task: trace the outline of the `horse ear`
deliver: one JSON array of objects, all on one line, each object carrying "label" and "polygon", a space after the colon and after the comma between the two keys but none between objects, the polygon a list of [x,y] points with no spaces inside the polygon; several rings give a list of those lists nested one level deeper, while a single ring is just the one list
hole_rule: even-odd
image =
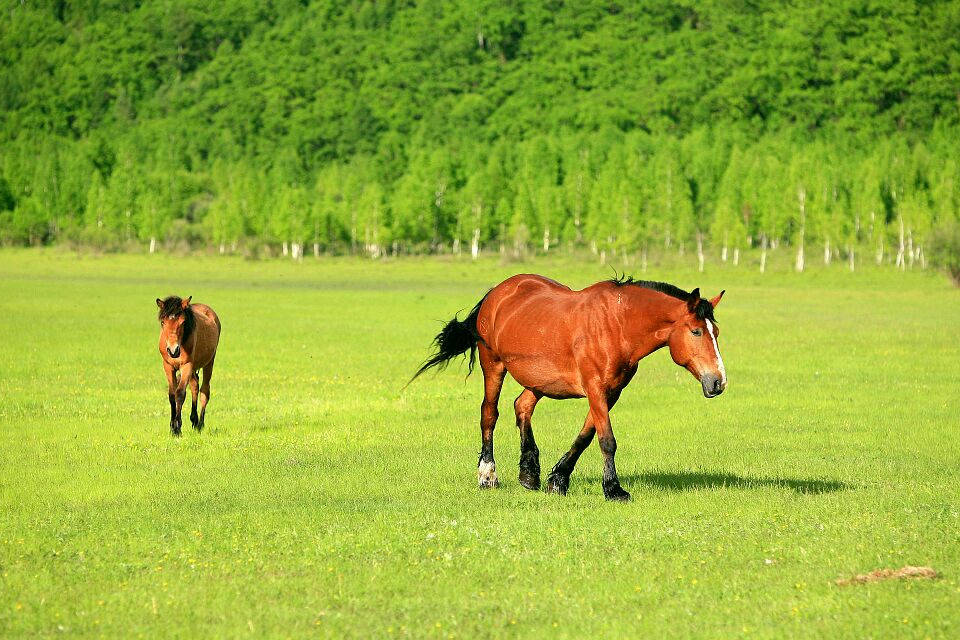
[{"label": "horse ear", "polygon": [[695,310],[698,303],[700,299],[700,295],[699,288],[695,288],[690,294],[687,300],[687,305],[688,309],[691,313]]},{"label": "horse ear", "polygon": [[711,304],[713,308],[716,308],[719,303],[721,300],[726,290],[722,290],[719,295],[710,300]]},{"label": "horse ear", "polygon": [[185,309],[189,306],[191,302],[192,296],[189,296],[189,297],[183,300],[182,303],[182,308]]},{"label": "horse ear", "polygon": [[158,308],[161,308],[163,304],[163,302],[161,299],[157,298],[156,301]]}]

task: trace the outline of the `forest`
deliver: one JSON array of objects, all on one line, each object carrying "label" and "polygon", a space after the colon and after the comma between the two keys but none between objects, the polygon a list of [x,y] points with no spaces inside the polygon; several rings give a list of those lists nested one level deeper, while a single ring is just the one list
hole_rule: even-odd
[{"label": "forest", "polygon": [[157,251],[183,249],[290,256],[352,253],[378,257],[414,253],[480,254],[592,251],[604,260],[627,255],[645,264],[649,253],[676,252],[697,260],[739,261],[743,250],[756,251],[763,270],[768,249],[788,248],[798,271],[810,260],[889,263],[903,269],[926,261],[925,243],[937,226],[960,219],[960,1],[842,0],[828,3],[694,0],[494,2],[490,1],[198,0],[7,0],[0,17],[0,245],[71,244],[109,250]]}]

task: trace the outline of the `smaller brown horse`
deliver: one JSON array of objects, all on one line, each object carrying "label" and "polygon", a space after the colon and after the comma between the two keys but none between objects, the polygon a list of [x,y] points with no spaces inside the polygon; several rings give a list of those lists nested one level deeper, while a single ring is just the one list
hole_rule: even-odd
[{"label": "smaller brown horse", "polygon": [[659,348],[668,347],[675,364],[685,368],[700,382],[704,396],[711,398],[722,394],[728,381],[717,343],[719,333],[713,313],[724,292],[710,300],[702,299],[698,288],[689,293],[670,284],[621,278],[600,282],[578,291],[539,275],[523,274],[511,277],[489,291],[462,322],[454,317],[434,339],[438,351],[421,366],[414,378],[433,366],[445,367],[449,360],[468,351],[470,372],[478,353],[484,377],[484,394],[480,421],[482,446],[477,470],[480,488],[498,487],[493,451],[493,433],[498,417],[498,398],[507,372],[525,389],[513,402],[521,445],[519,481],[526,489],[540,488],[539,454],[530,420],[538,402],[543,396],[558,399],[587,397],[589,408],[582,430],[569,451],[556,464],[548,477],[547,492],[566,494],[570,476],[580,456],[597,434],[604,462],[602,487],[607,500],[628,500],[630,496],[619,483],[614,461],[617,445],[608,415],[637,371],[639,361]]},{"label": "smaller brown horse", "polygon": [[[182,299],[176,296],[170,296],[162,300],[158,298],[156,302],[159,309],[158,317],[161,327],[158,347],[161,355],[168,385],[168,394],[171,412],[170,426],[172,435],[177,436],[181,434],[181,410],[185,400],[187,383],[191,386],[192,398],[191,423],[198,432],[204,427],[205,411],[210,395],[210,385],[221,329],[221,324],[217,315],[209,306],[202,304],[191,304],[192,297]],[[202,369],[204,375],[203,384],[199,385],[198,372]],[[200,410],[198,415],[198,385]]]}]

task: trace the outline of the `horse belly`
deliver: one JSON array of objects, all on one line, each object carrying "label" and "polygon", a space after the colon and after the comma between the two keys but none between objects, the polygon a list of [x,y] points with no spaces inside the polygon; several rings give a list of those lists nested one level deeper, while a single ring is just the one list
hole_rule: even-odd
[{"label": "horse belly", "polygon": [[569,369],[565,371],[554,363],[540,358],[519,358],[513,359],[507,358],[506,363],[507,369],[511,376],[521,385],[551,398],[558,399],[583,397],[583,392],[578,382]]}]

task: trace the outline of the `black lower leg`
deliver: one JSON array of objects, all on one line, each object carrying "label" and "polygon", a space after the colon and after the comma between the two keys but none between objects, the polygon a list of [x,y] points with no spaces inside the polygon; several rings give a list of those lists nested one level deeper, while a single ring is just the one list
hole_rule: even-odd
[{"label": "black lower leg", "polygon": [[519,481],[521,485],[530,490],[537,490],[540,486],[540,472],[539,453],[530,424],[520,425],[521,435],[521,452],[519,466]]},{"label": "black lower leg", "polygon": [[177,413],[176,400],[175,394],[171,393],[168,395],[171,411],[170,426],[172,435],[180,435],[180,426]]},{"label": "black lower leg", "polygon": [[599,445],[604,458],[603,479],[602,485],[605,497],[609,500],[614,500],[625,501],[630,499],[630,494],[624,490],[620,485],[615,466],[616,439],[611,435],[600,438]]},{"label": "black lower leg", "polygon": [[197,404],[192,404],[190,417],[191,423],[194,428],[199,430],[200,426],[200,422],[199,415],[197,411]]},{"label": "black lower leg", "polygon": [[555,465],[548,476],[546,491],[563,495],[567,494],[570,476],[581,454],[591,443],[595,433],[593,428],[584,428],[575,440],[571,448]]}]

